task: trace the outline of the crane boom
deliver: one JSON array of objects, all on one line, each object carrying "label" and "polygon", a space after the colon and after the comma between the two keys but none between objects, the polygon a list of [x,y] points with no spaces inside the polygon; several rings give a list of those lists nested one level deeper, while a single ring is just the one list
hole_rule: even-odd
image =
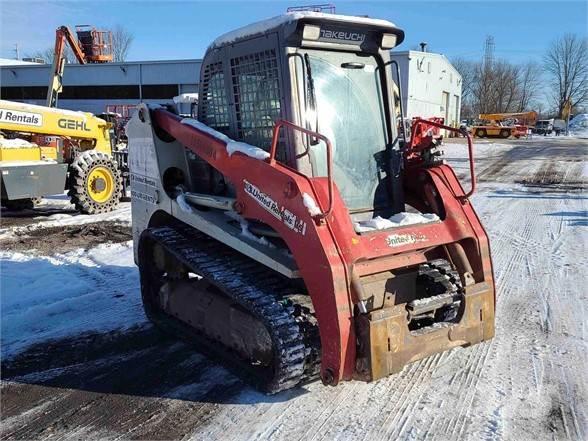
[{"label": "crane boom", "polygon": [[47,107],[56,107],[58,98],[58,94],[62,91],[62,79],[66,60],[64,54],[66,42],[70,46],[77,60],[81,64],[86,64],[86,60],[83,52],[79,46],[70,29],[66,26],[60,26],[56,31],[54,54],[50,80],[47,95]]},{"label": "crane boom", "polygon": [[65,45],[69,45],[76,59],[80,64],[110,62],[113,60],[112,52],[112,34],[107,31],[98,31],[88,26],[76,26],[77,38],[67,26],[61,26],[56,29],[56,33],[53,62],[47,95],[46,104],[49,107],[56,107],[59,93],[63,90],[63,75],[66,59],[64,55]]},{"label": "crane boom", "polygon": [[537,113],[534,111],[530,111],[528,112],[502,113],[498,113],[480,114],[478,119],[485,120],[497,121],[502,121],[506,119],[517,118],[530,122],[536,121],[537,117]]}]

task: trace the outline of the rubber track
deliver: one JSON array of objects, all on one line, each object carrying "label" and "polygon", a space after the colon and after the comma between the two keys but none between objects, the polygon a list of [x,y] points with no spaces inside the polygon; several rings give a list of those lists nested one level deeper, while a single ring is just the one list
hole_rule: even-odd
[{"label": "rubber track", "polygon": [[[320,342],[317,323],[312,314],[310,298],[292,286],[290,281],[278,275],[267,268],[219,242],[189,227],[177,225],[145,230],[143,238],[159,244],[191,271],[205,278],[252,315],[260,319],[270,334],[274,348],[273,378],[268,378],[229,348],[207,338],[193,328],[188,338],[213,350],[215,355],[230,363],[230,367],[236,368],[238,374],[267,393],[275,393],[317,378],[320,368]],[[163,328],[189,328],[189,326],[160,313],[154,321]]]},{"label": "rubber track", "polygon": [[451,264],[447,261],[443,259],[435,259],[420,265],[417,279],[425,284],[429,295],[436,295],[446,293],[463,293],[463,286],[460,278],[458,272],[454,270]]},{"label": "rubber track", "polygon": [[[464,291],[462,283],[458,273],[446,259],[435,259],[420,265],[418,270],[417,283],[422,284],[425,288],[427,296],[434,296],[449,293],[459,296],[463,296]],[[460,304],[455,305],[464,305],[463,300]],[[454,314],[458,314],[456,308]],[[448,321],[453,321],[453,317]],[[451,313],[448,311],[446,315]]]}]

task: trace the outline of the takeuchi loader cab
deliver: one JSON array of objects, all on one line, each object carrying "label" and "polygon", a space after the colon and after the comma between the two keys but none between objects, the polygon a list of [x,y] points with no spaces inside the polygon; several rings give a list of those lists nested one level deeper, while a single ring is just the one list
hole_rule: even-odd
[{"label": "takeuchi loader cab", "polygon": [[457,346],[468,346],[494,337],[495,293],[488,238],[469,201],[475,185],[471,140],[467,132],[472,188],[465,193],[451,168],[440,159],[436,140],[427,128],[454,130],[435,121],[415,121],[409,145],[397,131],[394,83],[400,84],[397,67],[388,52],[405,39],[403,31],[386,20],[297,11],[222,35],[209,46],[202,64],[197,119],[183,118],[166,108],[141,105],[127,127],[132,193],[133,236],[145,311],[154,324],[191,340],[202,350],[219,359],[262,390],[273,393],[319,377],[330,386],[351,378],[371,381],[399,371],[408,363]]}]

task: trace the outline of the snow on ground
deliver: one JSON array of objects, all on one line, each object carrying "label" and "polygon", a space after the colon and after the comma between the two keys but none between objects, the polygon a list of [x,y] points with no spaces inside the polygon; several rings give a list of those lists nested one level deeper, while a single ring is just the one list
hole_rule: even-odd
[{"label": "snow on ground", "polygon": [[529,192],[521,186],[499,185],[487,191],[483,189],[473,197],[473,202],[490,235],[498,294],[496,337],[490,342],[437,355],[407,366],[400,374],[369,384],[358,382],[345,383],[335,388],[326,388],[317,382],[306,386],[303,393],[277,402],[261,401],[255,391],[245,390],[235,404],[226,405],[212,421],[194,432],[191,439],[235,440],[240,439],[354,439],[372,440],[395,439],[513,439],[586,439],[588,432],[587,406],[588,392],[585,380],[585,368],[588,364],[587,347],[586,291],[581,288],[588,283],[583,261],[588,252],[586,229],[587,197],[579,194]]},{"label": "snow on ground", "polygon": [[[266,439],[463,440],[588,440],[588,386],[585,380],[588,363],[587,275],[584,261],[588,251],[588,197],[586,193],[586,141],[556,138],[513,141],[475,141],[479,187],[471,199],[490,237],[497,292],[496,336],[492,341],[439,354],[406,366],[400,373],[373,383],[346,382],[336,387],[324,387],[319,381],[269,398],[240,383],[231,374],[180,343],[155,340],[149,329],[121,333],[121,349],[103,358],[73,361],[47,386],[39,378],[52,354],[41,355],[36,372],[2,382],[5,433],[16,438],[80,437],[85,438],[201,439],[216,440]],[[139,283],[129,242],[49,257],[2,253],[0,259],[2,273],[1,296],[2,356],[13,355],[30,343],[93,329],[103,331],[144,323],[140,305]],[[468,181],[467,146],[461,140],[442,146],[461,180]],[[129,349],[127,339],[134,335],[137,347]]]},{"label": "snow on ground", "polygon": [[2,313],[0,342],[2,359],[9,357],[35,343],[88,331],[108,331],[134,325],[145,321],[140,299],[138,272],[133,260],[132,242],[122,244],[102,245],[88,251],[78,250],[63,255],[41,256],[30,254],[0,252],[1,271],[0,292],[0,305]]},{"label": "snow on ground", "polygon": [[70,203],[69,198],[66,194],[49,196],[42,199],[40,204],[36,205],[36,211],[41,215],[33,217],[34,222],[18,227],[0,225],[0,241],[14,236],[16,232],[25,232],[41,228],[45,228],[70,225],[79,225],[101,221],[116,221],[124,223],[131,223],[131,208],[129,202],[121,202],[115,210],[109,213],[92,215],[85,215],[80,213],[75,209],[74,205]]},{"label": "snow on ground", "polygon": [[588,138],[588,114],[578,114],[570,121],[569,125],[570,135],[586,139]]}]

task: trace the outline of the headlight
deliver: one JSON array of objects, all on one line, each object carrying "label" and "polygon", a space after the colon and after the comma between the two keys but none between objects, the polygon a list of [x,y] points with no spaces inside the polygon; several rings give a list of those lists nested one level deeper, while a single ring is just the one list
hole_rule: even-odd
[{"label": "headlight", "polygon": [[391,49],[395,47],[396,45],[397,39],[397,35],[395,34],[383,34],[382,38],[381,45],[380,45],[382,49]]},{"label": "headlight", "polygon": [[320,26],[312,25],[308,25],[308,24],[304,26],[303,31],[303,39],[306,40],[318,40],[320,36]]}]

